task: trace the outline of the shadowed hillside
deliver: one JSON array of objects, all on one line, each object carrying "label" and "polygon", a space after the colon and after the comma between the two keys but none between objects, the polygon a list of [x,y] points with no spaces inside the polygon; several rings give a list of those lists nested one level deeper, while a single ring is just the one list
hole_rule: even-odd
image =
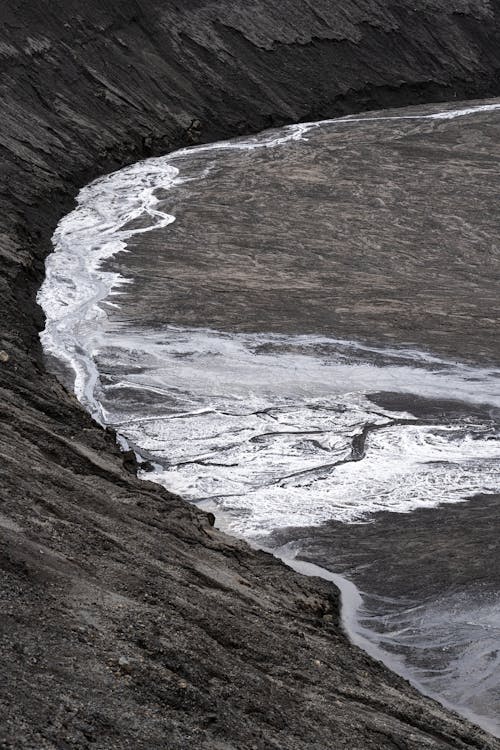
[{"label": "shadowed hillside", "polygon": [[497,748],[500,743],[428,700],[347,642],[338,626],[338,593],[324,582],[300,577],[270,557],[212,529],[207,516],[157,486],[136,480],[134,460],[118,452],[113,435],[103,432],[44,368],[37,335],[44,322],[35,301],[53,229],[81,185],[102,172],[179,145],[244,133],[287,122],[412,103],[499,94],[500,1],[460,0],[369,1],[337,3],[321,0],[182,2],[153,0],[25,1],[4,0],[0,13],[0,175],[0,494],[1,628],[0,747],[6,750],[86,748],[244,749]]}]

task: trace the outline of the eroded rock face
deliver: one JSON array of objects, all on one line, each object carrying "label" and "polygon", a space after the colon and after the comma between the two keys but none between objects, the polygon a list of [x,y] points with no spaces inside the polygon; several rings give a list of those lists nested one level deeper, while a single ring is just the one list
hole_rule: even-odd
[{"label": "eroded rock face", "polygon": [[338,626],[338,599],[330,585],[300,577],[265,554],[255,552],[212,529],[209,518],[157,486],[137,481],[125,468],[112,434],[101,431],[43,366],[37,333],[43,322],[34,301],[54,226],[80,185],[99,172],[178,145],[257,129],[289,121],[422,101],[498,94],[500,3],[463,1],[346,3],[282,1],[278,3],[121,1],[23,3],[6,0],[1,8],[0,233],[0,493],[2,666],[0,739],[3,748],[277,748],[500,747],[499,743],[417,694],[407,684],[348,644]]}]

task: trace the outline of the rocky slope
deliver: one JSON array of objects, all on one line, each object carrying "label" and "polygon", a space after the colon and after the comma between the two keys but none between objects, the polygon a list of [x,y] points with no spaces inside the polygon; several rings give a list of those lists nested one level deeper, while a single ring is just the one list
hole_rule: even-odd
[{"label": "rocky slope", "polygon": [[500,743],[419,695],[404,682],[348,644],[338,626],[338,597],[329,584],[299,577],[268,556],[214,531],[208,517],[154,485],[135,480],[133,461],[117,452],[113,436],[100,430],[44,368],[37,334],[44,321],[34,301],[55,222],[69,207],[77,188],[94,175],[181,144],[254,130],[283,122],[369,108],[499,93],[500,2],[475,0],[349,1],[344,2],[283,0],[277,3],[194,0],[180,4],[171,0],[89,0],[84,5],[71,0],[5,0],[0,11],[1,118],[0,123],[0,496],[1,622],[0,748],[169,748],[288,748],[495,748]]}]

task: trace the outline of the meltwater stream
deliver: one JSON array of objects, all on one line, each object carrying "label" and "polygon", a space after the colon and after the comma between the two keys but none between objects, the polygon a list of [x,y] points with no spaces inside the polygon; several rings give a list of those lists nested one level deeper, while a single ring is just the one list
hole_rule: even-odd
[{"label": "meltwater stream", "polygon": [[[475,588],[465,574],[451,582],[441,575],[439,552],[414,573],[414,583],[407,567],[416,567],[415,528],[421,545],[433,549],[437,524],[449,524],[446,508],[464,507],[463,526],[474,521],[474,503],[487,504],[500,494],[500,370],[452,361],[412,348],[373,346],[328,335],[232,331],[164,322],[153,326],[127,316],[126,290],[134,282],[104,265],[140,236],[169,229],[175,218],[161,202],[190,181],[202,183],[220,154],[230,150],[280,149],[316,130],[354,127],[362,121],[446,120],[499,110],[499,103],[433,113],[355,118],[293,126],[251,138],[181,150],[165,157],[147,160],[96,181],[80,191],[77,208],[59,223],[39,300],[48,320],[42,339],[46,353],[63,368],[79,399],[100,422],[115,427],[123,440],[154,466],[146,477],[221,515],[225,529],[291,558],[302,555],[333,572],[341,572],[363,592],[345,623],[353,637],[373,646],[390,664],[436,697],[455,706],[498,735],[497,713],[500,707],[500,590],[495,579]],[[397,539],[408,543],[389,558],[386,545],[395,529]],[[193,171],[192,159],[205,153],[208,161]]]}]

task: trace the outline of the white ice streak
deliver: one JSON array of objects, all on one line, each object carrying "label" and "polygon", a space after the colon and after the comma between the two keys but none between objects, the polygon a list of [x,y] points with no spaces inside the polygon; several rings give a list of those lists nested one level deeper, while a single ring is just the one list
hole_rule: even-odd
[{"label": "white ice streak", "polygon": [[[226,333],[208,329],[167,326],[160,330],[128,330],[123,334],[118,330],[107,333],[106,348],[113,348],[113,362],[123,359],[125,366],[135,360],[144,372],[127,376],[126,385],[163,389],[186,389],[209,404],[216,398],[221,407],[241,411],[263,408],[284,398],[303,399],[332,396],[352,392],[374,393],[378,391],[412,393],[424,397],[450,399],[500,408],[500,369],[471,366],[412,349],[381,348],[356,342],[314,335],[298,335]],[[378,354],[383,356],[383,366],[378,367],[371,363]]]},{"label": "white ice streak", "polygon": [[95,397],[95,390],[99,377],[94,358],[100,345],[107,316],[100,303],[112,304],[108,299],[118,287],[128,282],[118,273],[104,272],[101,267],[103,262],[126,249],[128,240],[135,235],[164,227],[174,221],[175,217],[155,209],[158,202],[154,192],[159,188],[169,188],[175,184],[179,170],[165,163],[165,159],[150,159],[99,179],[82,189],[77,198],[77,208],[61,220],[53,237],[55,251],[46,260],[46,277],[38,295],[38,301],[46,314],[46,326],[40,337],[45,351],[74,371],[74,389],[78,398],[98,421],[103,421],[100,404]]},{"label": "white ice streak", "polygon": [[404,115],[363,115],[356,117],[352,115],[318,121],[300,123],[283,127],[278,130],[271,130],[252,137],[246,137],[181,149],[171,155],[170,159],[208,151],[233,150],[248,150],[265,147],[272,148],[294,141],[301,141],[307,133],[314,129],[332,126],[351,125],[356,123],[394,121],[437,121],[451,120],[480,113],[500,111],[500,102],[456,109],[452,109],[426,114]]}]

